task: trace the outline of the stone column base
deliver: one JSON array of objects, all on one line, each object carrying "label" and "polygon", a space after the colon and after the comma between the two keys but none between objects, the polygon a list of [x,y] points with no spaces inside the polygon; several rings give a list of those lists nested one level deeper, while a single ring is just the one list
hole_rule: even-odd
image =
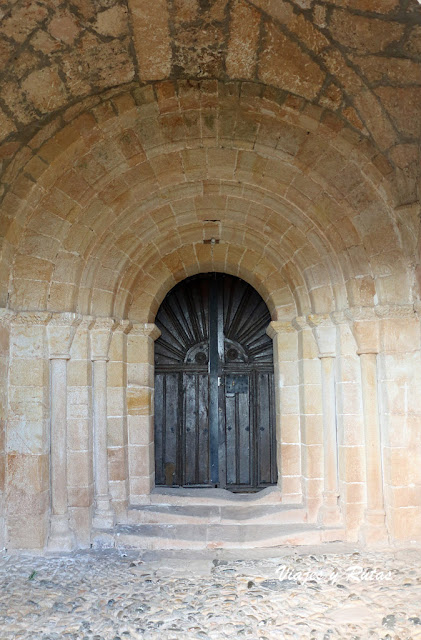
[{"label": "stone column base", "polygon": [[75,549],[76,545],[76,540],[74,534],[70,528],[67,515],[51,515],[50,533],[47,545],[47,550],[51,552],[69,552]]},{"label": "stone column base", "polygon": [[338,503],[339,495],[335,493],[325,492],[323,494],[323,503],[319,510],[317,519],[319,524],[326,526],[339,526],[343,524],[341,512]]},{"label": "stone column base", "polygon": [[112,509],[110,504],[110,500],[108,496],[98,496],[96,500],[96,505],[93,517],[93,528],[98,529],[112,529],[115,524],[115,515]]},{"label": "stone column base", "polygon": [[371,510],[367,509],[365,513],[365,520],[360,530],[359,541],[362,543],[370,546],[375,545],[382,545],[387,544],[389,540],[385,522],[385,514],[384,510]]}]

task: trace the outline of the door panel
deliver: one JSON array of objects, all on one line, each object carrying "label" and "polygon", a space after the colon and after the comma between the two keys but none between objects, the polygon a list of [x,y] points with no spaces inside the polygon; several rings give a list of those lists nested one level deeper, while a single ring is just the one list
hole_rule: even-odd
[{"label": "door panel", "polygon": [[236,491],[255,490],[275,483],[277,478],[273,383],[273,346],[266,333],[270,315],[264,301],[252,287],[238,278],[222,274],[201,274],[179,284],[168,294],[161,306],[156,319],[161,335],[155,346],[155,439],[156,483],[179,486],[220,486]]},{"label": "door panel", "polygon": [[210,485],[209,468],[209,439],[208,416],[209,390],[207,374],[191,373],[183,373],[184,411],[182,421],[184,428],[184,441],[183,445],[184,453],[184,460],[182,464],[183,476],[180,484],[187,485]]},{"label": "door panel", "polygon": [[[155,398],[160,398],[155,403],[155,462],[156,484],[173,484],[176,480],[176,472],[180,466],[177,459],[179,444],[179,425],[180,425],[178,408],[179,402],[180,375],[175,372],[164,374],[157,372],[155,376]],[[171,483],[167,482],[170,475],[172,479]]]}]

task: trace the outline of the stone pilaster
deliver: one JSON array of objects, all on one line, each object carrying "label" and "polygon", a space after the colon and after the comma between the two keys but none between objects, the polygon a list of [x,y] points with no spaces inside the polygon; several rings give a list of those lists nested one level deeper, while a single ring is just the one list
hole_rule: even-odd
[{"label": "stone pilaster", "polygon": [[111,505],[108,480],[107,427],[107,371],[108,353],[113,329],[115,328],[115,321],[111,318],[97,318],[90,326],[91,359],[93,363],[93,431],[94,503],[93,526],[98,529],[108,529],[114,527],[115,517]]},{"label": "stone pilaster", "polygon": [[323,449],[323,416],[321,371],[318,348],[313,332],[305,316],[297,316],[292,322],[297,331],[298,343],[299,391],[299,401],[302,475],[303,493],[308,512],[309,521],[313,522],[317,520],[318,513],[323,500],[322,495],[324,486]]},{"label": "stone pilaster", "polygon": [[131,328],[131,322],[127,320],[122,320],[116,326],[113,332],[109,352],[109,357],[107,377],[107,387],[108,437],[108,458],[109,486],[113,509],[118,520],[120,514],[125,514],[127,508],[129,493],[128,460],[127,396],[127,336]]},{"label": "stone pilaster", "polygon": [[6,458],[6,452],[5,448],[6,434],[5,430],[7,417],[8,389],[9,352],[10,330],[10,323],[14,315],[13,312],[3,308],[0,311],[0,550],[4,548],[6,544],[5,527],[5,514],[6,510],[5,499]]},{"label": "stone pilaster", "polygon": [[419,305],[396,305],[388,304],[375,307],[375,312],[380,324],[380,352],[378,358],[378,369],[383,458],[384,498],[388,531],[392,539],[409,542],[418,540],[421,529],[421,443],[419,435],[421,431],[420,399],[421,377],[421,369]]},{"label": "stone pilaster", "polygon": [[378,391],[377,357],[380,347],[379,323],[373,308],[355,307],[345,312],[351,323],[352,330],[357,344],[357,353],[360,359],[361,373],[362,397],[364,421],[366,482],[367,506],[364,523],[361,529],[361,540],[368,544],[373,544],[387,541],[387,533],[385,523],[382,468],[382,449],[380,429]]},{"label": "stone pilaster", "polygon": [[72,313],[53,314],[47,326],[50,367],[51,391],[50,448],[50,479],[51,505],[50,528],[47,548],[51,551],[69,551],[75,547],[75,537],[69,526],[67,469],[67,362],[70,358],[70,350],[76,329],[81,320],[81,318]]},{"label": "stone pilaster", "polygon": [[49,530],[50,493],[49,472],[49,434],[50,418],[49,407],[49,375],[48,344],[46,327],[51,317],[51,312],[18,312],[12,319],[10,326],[10,353],[7,432],[6,437],[7,463],[6,471],[8,500],[7,505],[7,537],[6,544],[9,549],[44,549],[47,542]]},{"label": "stone pilaster", "polygon": [[128,336],[127,345],[127,373],[128,383],[127,392],[129,472],[130,504],[138,504],[146,502],[150,493],[154,486],[154,402],[153,392],[154,388],[154,342],[161,334],[156,324],[133,324]]},{"label": "stone pilaster", "polygon": [[273,341],[275,386],[277,459],[278,471],[278,484],[282,493],[282,501],[286,503],[298,503],[302,501],[301,470],[300,417],[299,415],[298,370],[297,361],[298,355],[297,332],[291,322],[273,321],[268,326],[267,333]]},{"label": "stone pilaster", "polygon": [[336,410],[335,366],[336,362],[336,328],[329,315],[310,315],[307,320],[312,328],[317,343],[321,365],[322,391],[323,419],[324,486],[323,495],[323,503],[319,511],[318,518],[320,523],[328,526],[340,524],[341,520],[339,505],[338,462],[338,454]]}]

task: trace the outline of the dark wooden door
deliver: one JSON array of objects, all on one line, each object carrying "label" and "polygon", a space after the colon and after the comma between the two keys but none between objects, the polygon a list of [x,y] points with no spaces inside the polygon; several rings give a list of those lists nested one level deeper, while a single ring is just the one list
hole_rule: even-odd
[{"label": "dark wooden door", "polygon": [[155,460],[157,485],[196,487],[221,487],[236,491],[252,491],[277,483],[272,340],[265,334],[271,316],[262,298],[252,287],[239,278],[223,274],[202,274],[186,279],[171,290],[162,303],[156,318],[162,336],[155,342]]}]

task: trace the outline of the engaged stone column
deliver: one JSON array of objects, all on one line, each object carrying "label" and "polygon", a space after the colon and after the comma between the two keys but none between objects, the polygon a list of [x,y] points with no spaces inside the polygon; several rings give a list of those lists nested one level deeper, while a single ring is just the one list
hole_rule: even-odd
[{"label": "engaged stone column", "polygon": [[91,357],[93,364],[93,452],[94,458],[93,462],[94,476],[94,504],[93,527],[99,529],[107,529],[114,527],[115,517],[111,505],[108,480],[107,424],[107,370],[108,354],[112,332],[116,322],[110,318],[97,318],[90,327]]},{"label": "engaged stone column", "polygon": [[2,308],[0,310],[0,550],[6,547],[5,529],[5,514],[6,510],[5,499],[6,457],[6,427],[8,403],[8,386],[10,366],[9,355],[10,329],[10,323],[14,314],[6,309]]},{"label": "engaged stone column", "polygon": [[336,328],[328,315],[309,315],[308,321],[313,330],[319,351],[319,357],[321,362],[322,384],[323,430],[324,480],[323,503],[319,511],[318,520],[325,525],[335,525],[341,523],[341,516],[339,506],[337,433],[336,414],[335,368],[336,348]]},{"label": "engaged stone column", "polygon": [[73,549],[75,545],[75,537],[69,526],[67,476],[67,362],[70,358],[70,349],[76,329],[82,319],[71,313],[53,314],[47,326],[48,341],[51,376],[51,413],[50,430],[51,490],[51,515],[48,548],[52,551],[67,551]]},{"label": "engaged stone column", "polygon": [[297,331],[290,322],[272,321],[266,332],[273,341],[275,383],[276,425],[277,458],[278,470],[278,484],[282,492],[282,501],[286,503],[298,503],[302,501],[301,470],[300,415],[298,384],[298,344]]},{"label": "engaged stone column", "polygon": [[127,376],[128,380],[127,397],[128,422],[129,468],[130,504],[139,504],[147,502],[149,494],[154,487],[155,474],[154,467],[154,342],[160,335],[160,331],[155,324],[134,324],[128,335],[127,348]]},{"label": "engaged stone column", "polygon": [[363,409],[364,417],[367,506],[365,514],[365,522],[361,531],[362,541],[366,543],[374,543],[383,541],[387,539],[384,504],[382,470],[382,458],[377,381],[377,355],[379,351],[379,322],[375,316],[374,309],[354,308],[346,314],[352,323],[352,330],[357,343],[357,353],[360,358]]}]

